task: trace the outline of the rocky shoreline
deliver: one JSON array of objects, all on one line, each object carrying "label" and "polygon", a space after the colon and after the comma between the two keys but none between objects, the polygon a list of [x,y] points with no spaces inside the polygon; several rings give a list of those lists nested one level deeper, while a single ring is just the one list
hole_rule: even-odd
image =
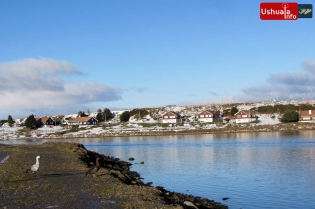
[{"label": "rocky shoreline", "polygon": [[[76,143],[58,142],[49,142],[39,145],[0,145],[0,182],[1,186],[0,201],[0,207],[5,208],[100,208],[196,208],[204,209],[211,208],[223,209],[228,208],[226,205],[204,198],[168,191],[161,187],[154,187],[149,183],[143,183],[139,174],[130,170],[131,163],[119,160],[120,159],[99,154],[88,150],[83,145]],[[24,173],[28,166],[33,163],[36,155],[40,155],[40,168],[38,174],[34,176]],[[96,179],[84,174],[90,166],[94,164],[96,157],[100,158],[100,164],[101,168],[97,175]]]}]

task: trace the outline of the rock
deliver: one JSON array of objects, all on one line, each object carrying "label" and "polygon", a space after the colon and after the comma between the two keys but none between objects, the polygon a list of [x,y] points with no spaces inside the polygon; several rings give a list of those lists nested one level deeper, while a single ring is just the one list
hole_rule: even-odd
[{"label": "rock", "polygon": [[223,201],[230,199],[229,197],[223,197],[222,200],[225,200]]},{"label": "rock", "polygon": [[132,157],[130,157],[129,160],[132,161],[135,159]]},{"label": "rock", "polygon": [[122,175],[119,171],[115,170],[112,170],[108,173],[112,174],[120,179],[120,180],[125,181],[126,179],[124,175]]},{"label": "rock", "polygon": [[180,202],[180,200],[177,194],[173,192],[172,195],[167,199],[169,199],[169,203],[172,204],[179,204]]},{"label": "rock", "polygon": [[140,163],[140,164],[144,164],[144,161],[143,161],[141,162]]},{"label": "rock", "polygon": [[153,182],[149,182],[144,185],[148,186],[151,186]]},{"label": "rock", "polygon": [[183,204],[185,208],[197,209],[199,208],[192,203],[193,202],[188,201],[184,201]]}]

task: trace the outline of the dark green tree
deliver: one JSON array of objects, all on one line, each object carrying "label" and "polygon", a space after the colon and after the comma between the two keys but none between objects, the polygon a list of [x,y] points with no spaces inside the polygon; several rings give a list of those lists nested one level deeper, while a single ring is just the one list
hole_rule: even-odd
[{"label": "dark green tree", "polygon": [[299,113],[297,111],[291,110],[293,111],[289,111],[285,112],[281,119],[281,122],[286,123],[292,122],[296,122],[299,121]]},{"label": "dark green tree", "polygon": [[120,120],[121,122],[125,122],[129,121],[130,115],[129,116],[129,111],[124,111],[120,116]]},{"label": "dark green tree", "polygon": [[12,127],[14,122],[11,115],[9,115],[8,118],[8,124],[11,128]]},{"label": "dark green tree", "polygon": [[230,113],[231,116],[234,116],[238,111],[239,110],[235,107],[232,107]]},{"label": "dark green tree", "polygon": [[103,118],[103,114],[102,113],[98,113],[96,116],[96,118],[98,121],[99,122],[103,121],[104,119]]},{"label": "dark green tree", "polygon": [[36,126],[36,120],[33,114],[29,116],[25,121],[25,126],[28,128],[35,128]]},{"label": "dark green tree", "polygon": [[79,111],[78,113],[78,117],[85,117],[89,115],[86,115],[84,111]]},{"label": "dark green tree", "polygon": [[105,108],[104,111],[104,120],[108,120],[113,118],[113,114],[111,112],[108,108]]}]

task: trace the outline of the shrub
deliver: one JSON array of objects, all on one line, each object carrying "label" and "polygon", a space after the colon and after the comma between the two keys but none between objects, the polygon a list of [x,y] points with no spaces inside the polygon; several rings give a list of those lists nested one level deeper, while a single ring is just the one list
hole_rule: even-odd
[{"label": "shrub", "polygon": [[120,120],[121,122],[125,122],[129,121],[130,116],[129,111],[124,111],[120,116]]},{"label": "shrub", "polygon": [[8,118],[8,124],[11,128],[12,127],[14,122],[11,115],[9,115]]},{"label": "shrub", "polygon": [[298,112],[294,111],[288,111],[286,112],[285,112],[281,119],[281,122],[286,123],[292,122],[296,122],[299,121],[299,116]]},{"label": "shrub", "polygon": [[232,107],[230,113],[231,116],[234,116],[238,111],[239,110],[235,107]]}]

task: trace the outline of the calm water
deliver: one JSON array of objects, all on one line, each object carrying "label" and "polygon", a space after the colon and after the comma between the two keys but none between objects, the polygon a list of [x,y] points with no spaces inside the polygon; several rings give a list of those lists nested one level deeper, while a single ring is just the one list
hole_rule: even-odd
[{"label": "calm water", "polygon": [[[138,172],[144,178],[143,182],[153,182],[154,186],[162,186],[169,190],[208,198],[226,204],[232,209],[283,208],[315,208],[315,131],[297,131],[293,132],[255,133],[220,134],[168,136],[125,137],[82,139],[72,139],[66,141],[75,141],[84,144],[86,148],[110,156],[114,156],[126,161],[130,157],[134,157],[132,169]],[[34,140],[22,141],[4,142],[5,143],[38,143],[43,141]],[[229,197],[228,201],[223,201],[222,197]],[[143,161],[145,164],[134,164]]]}]

